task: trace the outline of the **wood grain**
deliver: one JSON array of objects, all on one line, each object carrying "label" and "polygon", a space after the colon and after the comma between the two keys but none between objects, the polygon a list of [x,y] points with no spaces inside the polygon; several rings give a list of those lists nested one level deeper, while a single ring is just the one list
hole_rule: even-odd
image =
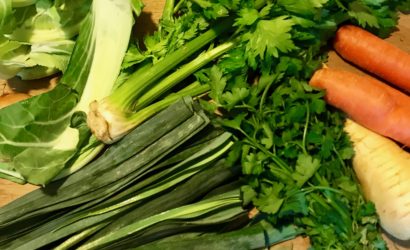
[{"label": "wood grain", "polygon": [[24,195],[25,194],[37,188],[37,186],[30,185],[28,184],[24,185],[20,185],[3,179],[0,179],[0,207],[3,206],[13,200]]},{"label": "wood grain", "polygon": [[165,1],[166,0],[144,0],[145,7],[144,8],[144,13],[150,15],[153,22],[156,23],[157,23],[161,16],[163,7],[164,7]]}]

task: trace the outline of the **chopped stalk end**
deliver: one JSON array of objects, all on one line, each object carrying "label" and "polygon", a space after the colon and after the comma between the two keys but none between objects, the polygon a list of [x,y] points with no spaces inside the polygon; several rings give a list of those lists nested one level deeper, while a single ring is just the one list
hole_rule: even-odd
[{"label": "chopped stalk end", "polygon": [[91,131],[97,139],[101,141],[106,144],[111,144],[122,138],[132,127],[127,119],[122,112],[115,111],[112,104],[110,105],[106,102],[102,101],[102,102],[93,101],[90,105],[90,110],[87,119],[87,123]]},{"label": "chopped stalk end", "polygon": [[154,103],[152,103],[148,106],[136,112],[124,111],[121,105],[118,105],[118,100],[114,100],[110,99],[110,96],[105,98],[99,102],[95,101],[90,104],[90,108],[87,120],[88,126],[96,138],[106,144],[110,144],[117,141],[127,134],[134,128],[180,99],[186,96],[194,97],[202,94],[210,90],[210,85],[202,85],[195,81],[194,83],[183,89],[178,92],[169,95],[163,99]]},{"label": "chopped stalk end", "polygon": [[98,107],[99,106],[97,101],[93,101],[90,105],[90,109],[87,120],[88,125],[92,132],[99,140],[103,141],[103,142],[112,140],[112,139],[109,134],[109,127],[107,122],[101,113],[99,112]]}]

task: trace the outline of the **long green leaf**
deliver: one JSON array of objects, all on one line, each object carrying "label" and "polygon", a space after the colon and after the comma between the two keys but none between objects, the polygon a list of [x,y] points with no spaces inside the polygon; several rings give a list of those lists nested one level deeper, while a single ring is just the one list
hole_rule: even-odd
[{"label": "long green leaf", "polygon": [[[199,192],[190,193],[191,201],[202,196],[204,192],[211,190],[232,178],[235,174],[224,164],[216,164],[196,174],[185,182],[177,186],[174,190],[166,192],[159,196],[154,198],[151,202],[144,202],[135,204],[131,204],[125,207],[122,207],[114,211],[104,214],[100,214],[93,217],[89,217],[83,220],[94,221],[101,224],[105,227],[107,222],[104,219],[108,213],[114,214],[118,214],[131,209],[145,215],[160,213],[171,207],[176,207],[179,205],[184,205],[184,202],[179,202],[177,198],[171,198],[182,196],[187,190],[191,190],[193,188],[201,188]],[[101,229],[101,227],[97,227],[91,231],[87,229],[83,232],[77,221],[76,223],[60,229],[60,231],[70,232],[69,228],[75,228],[78,233],[71,237],[74,239],[67,239],[68,242],[76,241],[77,238],[82,238],[85,234],[88,238],[89,235],[93,234]],[[187,227],[197,226],[195,223],[201,224],[200,220],[190,223]],[[64,223],[71,218],[67,217],[59,221]],[[108,221],[115,221],[117,217],[113,216]],[[150,212],[144,211],[148,208],[150,208]],[[39,234],[39,237],[44,237],[44,235]],[[127,217],[127,213],[125,213],[123,217]],[[218,220],[218,222],[222,220],[221,216]],[[147,206],[144,204],[151,204],[151,206]],[[57,237],[53,234],[54,239]]]},{"label": "long green leaf", "polygon": [[[192,177],[191,179],[180,186],[176,187],[172,192],[163,194],[158,198],[143,203],[137,208],[132,210],[118,218],[105,228],[92,237],[90,241],[103,236],[119,229],[131,223],[165,211],[197,201],[200,198],[205,195],[210,191],[226,182],[230,181],[238,176],[239,170],[228,167],[224,160],[216,162],[216,165],[209,168]],[[186,195],[187,190],[196,190],[188,195]]]},{"label": "long green leaf", "polygon": [[137,250],[149,250],[153,249],[170,250],[188,249],[199,250],[206,250],[210,249],[215,250],[241,250],[262,249],[269,248],[270,245],[282,242],[294,238],[301,233],[294,226],[288,226],[278,230],[267,224],[262,221],[254,225],[230,232],[219,234],[186,235],[183,234],[161,240],[135,248]]},{"label": "long green leaf", "polygon": [[184,233],[194,232],[200,234],[211,233],[220,233],[232,231],[247,225],[249,222],[247,211],[240,206],[242,205],[232,205],[232,206],[217,210],[196,219],[182,220],[171,220],[158,223],[137,233],[108,245],[101,249],[121,249],[126,248],[128,249],[139,246],[168,237]]},{"label": "long green leaf", "polygon": [[[77,216],[74,220],[80,220],[87,217],[103,214],[140,201],[149,198],[173,187],[191,177],[201,170],[211,162],[219,158],[230,149],[234,142],[225,142],[232,136],[228,133],[223,134],[207,147],[198,152],[182,162],[173,167],[154,175],[154,176],[142,181],[144,184],[147,182],[152,184],[134,196],[125,200],[118,202],[113,205],[92,211],[85,214]],[[71,224],[73,221],[67,221],[66,224]],[[214,150],[219,147],[222,147],[217,151]],[[203,160],[204,154],[208,154]],[[137,183],[141,185],[141,182]],[[55,229],[59,231],[59,228]]]},{"label": "long green leaf", "polygon": [[97,249],[102,246],[121,239],[146,228],[162,221],[174,219],[189,219],[201,216],[210,212],[216,210],[236,204],[241,204],[241,202],[238,191],[229,193],[218,196],[211,199],[188,205],[180,207],[158,214],[152,216],[141,220],[124,227],[103,237],[97,239],[83,245],[78,248],[80,250],[93,249]]},{"label": "long green leaf", "polygon": [[[183,205],[198,199],[204,194],[228,181],[237,175],[233,172],[222,161],[214,166],[204,170],[195,175],[185,182],[179,185],[173,190],[165,193],[148,202],[137,203],[133,203],[115,210],[82,219],[64,227],[60,226],[66,224],[66,221],[73,220],[77,215],[75,212],[60,216],[26,235],[19,237],[13,241],[6,241],[4,245],[0,245],[3,248],[16,249],[24,249],[35,246],[40,247],[59,240],[73,234],[74,238],[91,235],[98,231],[102,228],[113,222],[118,220],[118,214],[126,217],[130,212],[139,214],[147,217],[167,210],[176,207]],[[187,190],[191,190],[194,188],[201,188],[196,192],[186,195]],[[95,228],[89,230],[90,226]],[[83,230],[88,231],[83,234]],[[61,228],[58,230],[54,229]]]}]

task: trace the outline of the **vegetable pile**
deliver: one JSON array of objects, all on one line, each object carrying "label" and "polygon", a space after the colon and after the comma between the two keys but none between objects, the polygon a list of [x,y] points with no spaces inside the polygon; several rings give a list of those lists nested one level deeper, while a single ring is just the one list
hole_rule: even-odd
[{"label": "vegetable pile", "polygon": [[[87,9],[68,64],[55,88],[49,92],[11,105],[0,110],[0,176],[19,183],[30,182],[44,187],[16,200],[0,209],[0,249],[46,248],[113,249],[135,248],[144,249],[180,249],[194,243],[200,249],[225,249],[229,246],[241,249],[259,249],[300,235],[309,236],[313,249],[385,249],[374,204],[364,198],[352,167],[354,149],[344,128],[346,116],[343,112],[327,105],[326,92],[309,85],[309,80],[325,61],[329,43],[340,26],[348,23],[363,27],[380,36],[387,36],[396,27],[399,9],[408,10],[410,1],[324,0],[277,0],[211,0],[167,0],[158,30],[140,40],[132,36],[132,25],[143,7],[141,1],[117,0],[85,1],[82,8]],[[50,10],[64,1],[38,1],[29,5]],[[258,212],[252,216],[248,213],[253,209]]]},{"label": "vegetable pile", "polygon": [[[338,108],[347,114],[351,120],[346,121],[345,128],[354,145],[355,155],[353,159],[353,166],[366,198],[374,203],[383,229],[399,240],[410,240],[409,212],[406,199],[409,193],[409,181],[407,177],[409,154],[402,146],[409,147],[409,141],[408,128],[410,124],[408,118],[410,114],[410,98],[404,91],[408,91],[401,75],[405,75],[406,70],[410,65],[410,55],[402,50],[359,27],[345,25],[338,30],[333,43],[335,50],[343,57],[357,65],[367,72],[376,74],[381,80],[377,79],[370,75],[365,75],[329,68],[318,69],[310,80],[310,85],[325,89],[326,93],[325,99],[329,104]],[[374,58],[381,50],[384,54],[383,60]],[[358,42],[357,38],[364,38],[362,42]],[[364,46],[368,43],[375,46]]]}]

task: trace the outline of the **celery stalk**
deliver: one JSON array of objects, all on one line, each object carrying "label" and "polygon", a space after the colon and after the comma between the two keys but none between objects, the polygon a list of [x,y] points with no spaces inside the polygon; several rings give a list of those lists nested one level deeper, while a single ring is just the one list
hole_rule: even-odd
[{"label": "celery stalk", "polygon": [[[90,111],[87,118],[88,125],[95,136],[100,140],[107,144],[112,143],[120,139],[134,127],[140,124],[146,119],[166,107],[183,95],[171,96],[167,99],[148,106],[154,102],[161,96],[177,84],[213,60],[219,57],[234,47],[234,42],[228,42],[201,54],[196,58],[160,81],[158,80],[181,62],[199,49],[207,44],[230,25],[230,19],[220,24],[188,43],[182,48],[174,52],[167,56],[147,70],[133,74],[127,81],[120,86],[109,96],[99,101],[94,101],[90,106]],[[201,86],[183,94],[186,95],[199,95],[207,91],[208,87]]]}]

